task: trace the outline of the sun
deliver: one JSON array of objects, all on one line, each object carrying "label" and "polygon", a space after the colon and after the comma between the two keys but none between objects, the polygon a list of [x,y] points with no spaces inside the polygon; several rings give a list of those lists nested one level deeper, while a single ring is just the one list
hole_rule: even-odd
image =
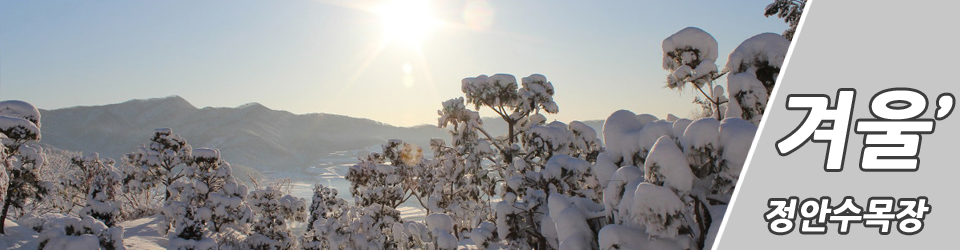
[{"label": "sun", "polygon": [[429,1],[425,0],[391,0],[390,2],[382,6],[378,12],[383,23],[383,34],[385,38],[391,41],[398,40],[407,42],[413,44],[419,44],[427,33],[435,27],[437,22],[433,15]]}]

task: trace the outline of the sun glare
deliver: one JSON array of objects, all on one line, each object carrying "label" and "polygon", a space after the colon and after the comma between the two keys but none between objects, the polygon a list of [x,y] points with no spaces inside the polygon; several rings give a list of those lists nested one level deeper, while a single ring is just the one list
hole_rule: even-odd
[{"label": "sun glare", "polygon": [[431,7],[428,1],[424,0],[391,0],[390,2],[382,6],[379,13],[383,23],[383,33],[386,39],[406,41],[413,44],[418,44],[423,38],[436,24],[436,19],[433,17]]}]

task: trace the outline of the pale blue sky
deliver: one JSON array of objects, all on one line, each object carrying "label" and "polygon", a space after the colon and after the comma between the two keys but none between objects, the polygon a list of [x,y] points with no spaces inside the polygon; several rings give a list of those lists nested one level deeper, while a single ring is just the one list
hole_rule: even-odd
[{"label": "pale blue sky", "polygon": [[0,99],[21,99],[46,109],[115,103],[133,99],[180,95],[196,106],[230,107],[257,101],[271,108],[300,113],[329,113],[368,118],[396,125],[435,124],[441,102],[461,95],[460,79],[481,74],[510,73],[519,77],[541,72],[555,85],[561,113],[547,117],[564,121],[602,119],[620,108],[665,117],[668,112],[687,117],[697,107],[691,103],[694,92],[681,93],[663,88],[666,72],[661,67],[661,40],[687,26],[697,26],[715,35],[720,45],[720,65],[742,40],[763,32],[781,33],[787,26],[780,19],[763,17],[763,9],[771,0],[727,1],[488,1],[489,26],[465,25],[464,10],[470,1],[431,1],[432,16],[442,22],[424,33],[418,46],[397,37],[385,43],[383,14],[375,10],[387,3],[383,1],[234,0],[204,1],[46,1],[0,0]]}]

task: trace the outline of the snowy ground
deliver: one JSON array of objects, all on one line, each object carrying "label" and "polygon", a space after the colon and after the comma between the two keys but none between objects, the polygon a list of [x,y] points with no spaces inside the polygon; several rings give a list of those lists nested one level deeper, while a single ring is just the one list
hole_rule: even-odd
[{"label": "snowy ground", "polygon": [[157,225],[159,221],[159,216],[153,216],[125,222],[118,224],[125,228],[124,237],[124,245],[129,249],[158,250],[166,249],[166,246],[168,239],[158,234]]},{"label": "snowy ground", "polygon": [[[161,250],[166,249],[167,238],[159,235],[157,228],[158,217],[154,216],[120,223],[119,225],[125,228],[124,237],[124,244],[127,249],[148,250]],[[8,219],[5,224],[6,235],[0,235],[0,249],[8,250],[19,249],[38,249],[38,239],[39,234],[26,226],[21,226],[17,223]]]},{"label": "snowy ground", "polygon": [[6,226],[6,234],[0,236],[0,249],[36,249],[38,248],[36,240],[39,234],[27,227],[20,226],[15,222],[8,219],[5,224]]}]

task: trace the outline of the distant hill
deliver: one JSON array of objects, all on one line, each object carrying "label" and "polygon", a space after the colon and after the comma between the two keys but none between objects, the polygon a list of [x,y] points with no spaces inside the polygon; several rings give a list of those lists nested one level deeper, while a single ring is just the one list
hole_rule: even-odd
[{"label": "distant hill", "polygon": [[[333,152],[362,149],[381,144],[392,138],[402,139],[426,147],[432,137],[449,140],[449,133],[433,124],[410,127],[399,127],[367,119],[328,114],[295,114],[285,111],[273,110],[255,102],[232,108],[197,108],[179,96],[144,100],[133,100],[117,104],[65,108],[52,110],[41,110],[43,123],[43,143],[58,148],[71,151],[98,152],[102,155],[117,158],[147,142],[155,128],[169,127],[182,136],[194,147],[210,147],[220,149],[225,159],[233,164],[240,164],[260,170],[289,171],[316,165],[320,159]],[[507,129],[498,119],[486,118],[485,124],[492,134],[501,134]],[[586,121],[599,132],[604,121]]]}]

